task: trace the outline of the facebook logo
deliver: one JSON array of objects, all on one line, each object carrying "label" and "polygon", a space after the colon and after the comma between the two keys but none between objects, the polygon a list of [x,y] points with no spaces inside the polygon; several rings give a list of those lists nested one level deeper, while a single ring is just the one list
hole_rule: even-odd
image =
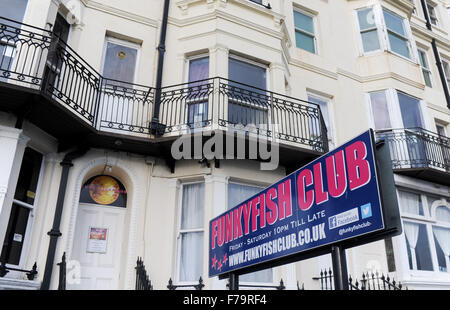
[{"label": "facebook logo", "polygon": [[330,230],[335,228],[337,227],[337,223],[336,216],[333,216],[329,218],[329,228]]}]

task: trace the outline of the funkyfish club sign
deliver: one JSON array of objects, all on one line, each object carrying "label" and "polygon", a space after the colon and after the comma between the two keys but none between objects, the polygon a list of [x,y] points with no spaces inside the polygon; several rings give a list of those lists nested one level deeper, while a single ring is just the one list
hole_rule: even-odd
[{"label": "funkyfish club sign", "polygon": [[383,215],[375,160],[373,131],[369,130],[336,149],[310,163],[209,222],[209,276],[214,277],[259,264],[277,260],[281,258],[328,245],[384,229]]}]

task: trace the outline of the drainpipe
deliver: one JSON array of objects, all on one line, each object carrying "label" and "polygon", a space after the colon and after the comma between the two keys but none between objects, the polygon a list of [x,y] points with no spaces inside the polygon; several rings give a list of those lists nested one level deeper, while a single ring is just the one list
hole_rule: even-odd
[{"label": "drainpipe", "polygon": [[163,76],[164,58],[166,48],[165,44],[166,40],[167,29],[169,8],[170,6],[170,0],[165,0],[164,5],[163,15],[161,29],[160,38],[158,48],[158,62],[155,93],[154,108],[153,116],[151,126],[151,132],[158,136],[162,134],[160,130],[164,130],[163,125],[159,121],[160,104],[161,100],[162,74]]},{"label": "drainpipe", "polygon": [[[447,106],[450,110],[450,93],[448,85],[446,79],[441,59],[440,54],[437,47],[436,40],[433,38],[431,43],[432,45],[433,52],[436,60],[436,64],[438,68],[439,75],[443,86],[445,96],[447,104]],[[432,28],[431,20],[429,14],[426,2],[426,0],[421,0],[421,3],[425,18],[426,22],[426,26],[428,30],[433,31]]]},{"label": "drainpipe", "polygon": [[53,268],[56,249],[58,238],[62,235],[60,231],[60,226],[63,209],[68,178],[70,169],[73,165],[73,160],[82,156],[88,151],[88,147],[80,147],[75,150],[66,154],[64,158],[61,162],[62,170],[57,201],[55,211],[52,229],[47,233],[50,237],[50,239],[43,280],[41,286],[41,290],[49,290],[52,273]]}]

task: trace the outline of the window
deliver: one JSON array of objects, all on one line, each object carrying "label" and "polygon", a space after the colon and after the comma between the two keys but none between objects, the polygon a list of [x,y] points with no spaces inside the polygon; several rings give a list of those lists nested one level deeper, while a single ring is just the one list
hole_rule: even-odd
[{"label": "window", "polygon": [[401,55],[407,58],[411,58],[411,55],[408,35],[406,31],[405,23],[404,19],[397,15],[383,8],[383,14],[386,25],[388,40],[390,44],[390,48],[393,52]]},{"label": "window", "polygon": [[362,42],[364,52],[370,52],[375,51],[380,49],[380,44],[379,37],[378,28],[376,24],[374,10],[373,8],[365,8],[357,11],[358,22],[360,30],[360,34]]},{"label": "window", "polygon": [[377,92],[370,93],[370,102],[371,110],[374,122],[374,126],[376,130],[392,128],[389,112],[387,99],[386,95],[386,91],[381,91]]},{"label": "window", "polygon": [[[376,130],[394,128],[424,128],[421,106],[421,101],[416,98],[399,91],[390,89],[392,90],[386,90],[369,93],[370,109],[373,121],[373,125]],[[398,111],[401,113],[390,113],[390,111]]]},{"label": "window", "polygon": [[[263,188],[259,187],[246,185],[235,183],[228,183],[228,209],[234,208],[241,202],[242,202],[263,190]],[[273,283],[273,270],[271,269],[264,270],[240,276],[239,280],[243,282],[266,283]]]},{"label": "window", "polygon": [[4,258],[7,264],[19,265],[22,253],[24,249],[24,243],[26,235],[29,234],[30,216],[34,211],[40,172],[42,164],[42,155],[32,149],[27,147],[25,150],[13,201],[11,211],[1,255],[3,260]]},{"label": "window", "polygon": [[179,258],[178,269],[178,279],[182,282],[195,282],[199,280],[203,270],[203,249],[204,227],[204,200],[205,194],[204,183],[193,183],[191,184],[183,184],[182,189],[181,214],[179,223],[178,240],[178,254]]},{"label": "window", "polygon": [[200,128],[206,126],[208,117],[208,98],[207,94],[202,87],[202,82],[197,82],[209,78],[209,57],[200,56],[189,60],[189,64],[188,77],[189,87],[192,87],[188,96],[188,124],[190,128]]},{"label": "window", "polygon": [[416,53],[412,51],[415,44],[413,40],[408,20],[384,8],[380,5],[375,5],[372,7],[367,7],[356,10],[356,22],[358,26],[361,43],[362,54],[366,54],[372,52],[380,50],[389,50],[396,54],[400,55],[411,60]]},{"label": "window", "polygon": [[228,113],[228,122],[232,124],[241,124],[245,126],[252,124],[256,125],[265,124],[269,124],[268,106],[269,107],[268,97],[265,90],[267,89],[266,67],[260,64],[235,57],[229,57],[229,87],[228,96],[229,100]]},{"label": "window", "polygon": [[450,90],[450,61],[446,60],[442,60],[442,64],[444,72],[447,82],[448,87]]},{"label": "window", "polygon": [[104,57],[103,74],[103,78],[109,79],[108,84],[127,87],[130,87],[129,83],[133,83],[135,79],[135,75],[137,63],[138,51],[138,47],[133,43],[120,40],[109,37],[106,38]]},{"label": "window", "polygon": [[[28,1],[29,0],[3,0],[1,1],[0,2],[0,8],[1,16],[4,17],[14,20],[18,22],[22,22],[24,17]],[[20,26],[16,24],[11,22],[1,20],[3,21],[0,22],[16,27]]]},{"label": "window", "polygon": [[419,50],[421,49],[418,50],[419,60],[421,65],[425,83],[425,85],[431,88],[432,86],[432,77],[427,54],[424,50]]},{"label": "window", "polygon": [[424,128],[421,110],[420,104],[419,100],[413,97],[401,92],[397,92],[398,96],[399,103],[403,124],[403,128]]},{"label": "window", "polygon": [[426,5],[431,24],[435,26],[438,26],[438,19],[436,10],[435,5],[430,1],[426,1]]},{"label": "window", "polygon": [[413,270],[424,271],[449,272],[450,244],[450,205],[447,199],[442,197],[399,189],[398,194],[401,213],[403,220],[403,229],[405,237],[406,253],[409,269]]},{"label": "window", "polygon": [[325,124],[327,131],[329,146],[330,150],[334,148],[333,135],[334,137],[334,129],[332,124],[332,120],[330,115],[329,106],[329,100],[326,98],[312,94],[308,94],[308,101],[310,102],[318,105],[321,111]]},{"label": "window", "polygon": [[294,10],[294,21],[295,31],[296,45],[297,47],[312,53],[316,54],[317,50],[316,45],[316,37],[315,32],[314,17],[309,14],[304,13]]}]

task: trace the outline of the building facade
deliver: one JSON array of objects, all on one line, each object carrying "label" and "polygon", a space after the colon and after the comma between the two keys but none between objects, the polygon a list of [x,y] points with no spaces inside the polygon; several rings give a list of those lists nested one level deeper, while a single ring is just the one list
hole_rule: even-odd
[{"label": "building facade", "polygon": [[[371,128],[389,144],[403,226],[402,235],[346,250],[348,270],[354,277],[370,270],[388,274],[411,289],[450,289],[450,2],[446,0],[281,0],[277,1],[255,0],[126,0],[0,0],[0,192],[0,238],[3,242],[0,264],[0,288],[57,289],[63,252],[67,261],[67,289],[135,289],[137,257],[141,257],[155,289],[165,289],[170,278],[175,285],[196,285],[201,276],[206,289],[226,289],[227,280],[208,279],[208,222],[213,218],[324,153]],[[254,139],[268,141],[277,152],[252,156],[244,152],[243,158],[200,155],[189,159],[173,152],[181,137],[198,137],[203,150],[212,134],[233,132],[238,127],[248,145]],[[277,285],[282,278],[287,289],[297,289],[298,283],[308,289],[320,289],[319,272],[332,266],[330,254],[239,277],[242,285]],[[276,167],[261,169],[269,160]],[[31,280],[26,276],[38,271]]]}]

